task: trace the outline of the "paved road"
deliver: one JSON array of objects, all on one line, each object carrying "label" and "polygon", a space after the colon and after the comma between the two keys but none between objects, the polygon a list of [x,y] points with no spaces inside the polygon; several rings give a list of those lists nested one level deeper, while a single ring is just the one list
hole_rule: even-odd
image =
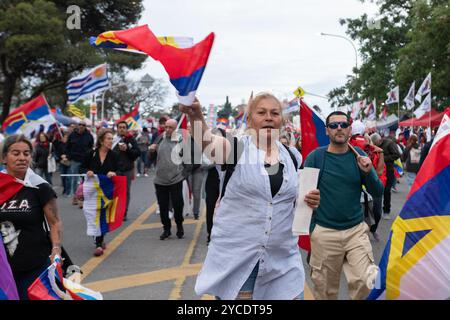
[{"label": "paved road", "polygon": [[[64,226],[64,244],[73,261],[81,267],[84,273],[82,283],[88,287],[102,292],[105,299],[134,300],[159,299],[163,300],[172,299],[211,299],[211,296],[197,296],[194,291],[195,278],[207,253],[205,214],[203,205],[200,220],[196,221],[189,215],[185,220],[185,239],[179,239],[174,236],[164,241],[159,240],[162,229],[159,217],[156,213],[156,199],[151,176],[147,178],[139,177],[132,185],[129,219],[122,227],[106,236],[107,248],[103,257],[93,257],[94,243],[92,238],[86,235],[86,223],[82,211],[71,204],[71,199],[59,197],[58,201]],[[390,227],[393,220],[382,220],[379,229],[381,235],[382,243],[373,243],[375,258],[379,262]],[[399,193],[393,195],[393,212],[397,215],[407,195],[405,181],[398,186]],[[348,299],[345,281],[341,281],[340,299]],[[60,195],[59,177],[54,177],[55,189]],[[313,298],[307,287],[305,294],[306,299]],[[305,272],[310,273],[305,263]]]}]

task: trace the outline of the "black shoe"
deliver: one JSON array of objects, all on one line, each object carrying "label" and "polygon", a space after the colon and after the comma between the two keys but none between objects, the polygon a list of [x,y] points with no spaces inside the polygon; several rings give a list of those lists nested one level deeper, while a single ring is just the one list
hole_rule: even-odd
[{"label": "black shoe", "polygon": [[127,216],[124,216],[123,220],[124,222],[127,221]]},{"label": "black shoe", "polygon": [[178,226],[177,227],[177,232],[176,234],[179,239],[183,238],[184,234],[184,230],[182,225]]},{"label": "black shoe", "polygon": [[171,234],[171,232],[169,231],[165,231],[161,234],[160,239],[160,240],[164,240],[170,236]]},{"label": "black shoe", "polygon": [[197,220],[199,220],[199,216],[197,213],[195,216],[194,214],[194,219]]}]

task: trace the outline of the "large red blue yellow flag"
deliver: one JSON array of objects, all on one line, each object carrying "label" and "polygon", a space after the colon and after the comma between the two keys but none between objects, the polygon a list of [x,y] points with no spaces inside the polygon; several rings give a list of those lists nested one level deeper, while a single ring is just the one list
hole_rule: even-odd
[{"label": "large red blue yellow flag", "polygon": [[101,293],[91,290],[77,283],[75,283],[63,277],[61,262],[61,260],[57,257],[53,263],[31,284],[27,291],[30,300],[103,300],[103,297]]},{"label": "large red blue yellow flag", "polygon": [[417,175],[406,202],[399,215],[393,224],[380,264],[380,272],[375,286],[368,299],[431,299],[435,300],[448,299],[450,295],[450,156],[450,107],[446,112],[428,155]]},{"label": "large red blue yellow flag", "polygon": [[136,104],[134,108],[133,108],[131,112],[127,113],[118,119],[115,123],[117,124],[120,122],[124,121],[127,123],[129,131],[130,130],[141,130],[140,120],[139,105],[140,104]]},{"label": "large red blue yellow flag", "polygon": [[116,229],[122,225],[126,206],[126,176],[116,176],[109,178],[103,175],[97,175],[86,179],[83,185],[83,195],[84,199],[83,206],[83,211],[87,221],[87,235],[92,236],[101,236]]},{"label": "large red blue yellow flag", "polygon": [[214,40],[214,33],[210,33],[205,39],[190,47],[182,48],[177,48],[171,43],[161,43],[148,27],[147,24],[126,30],[118,31],[110,31],[100,34],[94,44],[101,47],[101,43],[108,43],[114,47],[124,44],[124,49],[134,49],[145,53],[162,64],[169,76],[170,81],[177,91],[177,95],[181,104],[189,106],[194,102],[196,91],[198,87],[207,63]]}]

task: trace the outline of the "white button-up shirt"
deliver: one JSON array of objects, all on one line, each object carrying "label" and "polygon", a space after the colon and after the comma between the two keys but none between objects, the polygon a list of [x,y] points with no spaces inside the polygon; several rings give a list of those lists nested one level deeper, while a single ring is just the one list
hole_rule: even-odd
[{"label": "white button-up shirt", "polygon": [[[247,135],[240,140],[245,148],[227,185],[225,194],[216,210],[209,248],[204,264],[197,278],[195,290],[198,295],[209,294],[228,300],[235,298],[259,260],[259,268],[252,299],[293,299],[303,292],[305,278],[303,266],[297,242],[298,238],[291,233],[294,215],[294,204],[298,194],[298,176],[292,160],[287,149],[277,142],[280,155],[279,159],[283,166],[283,183],[278,193],[272,198],[269,177],[264,167],[265,152],[256,147]],[[302,158],[295,148],[290,148],[300,166]]]}]

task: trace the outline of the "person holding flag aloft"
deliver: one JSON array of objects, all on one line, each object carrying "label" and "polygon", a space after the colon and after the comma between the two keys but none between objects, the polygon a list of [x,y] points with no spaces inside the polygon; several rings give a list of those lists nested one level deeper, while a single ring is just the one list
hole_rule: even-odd
[{"label": "person holding flag aloft", "polygon": [[171,236],[171,221],[169,217],[169,207],[171,202],[174,210],[174,217],[177,227],[177,231],[176,235],[180,239],[184,237],[183,220],[183,208],[184,206],[183,193],[184,168],[182,162],[182,139],[176,134],[177,121],[173,119],[169,119],[165,121],[165,129],[163,134],[150,146],[149,155],[151,159],[156,160],[154,181],[157,199],[160,210],[160,216],[163,227],[163,232],[160,236],[160,240],[164,240]]},{"label": "person holding flag aloft", "polygon": [[[208,293],[222,299],[302,299],[303,295],[305,276],[300,254],[297,245],[298,238],[291,233],[294,216],[294,204],[297,198],[298,186],[297,170],[301,164],[301,156],[295,148],[283,146],[278,140],[282,123],[282,105],[276,97],[268,93],[263,93],[254,97],[248,107],[248,134],[230,141],[226,138],[212,134],[206,123],[202,113],[200,104],[197,100],[190,106],[180,105],[180,110],[189,116],[194,139],[206,155],[225,170],[220,203],[216,213],[207,256],[196,282],[195,291],[200,295]],[[310,190],[304,201],[312,208],[318,208],[320,200],[319,190]]]}]

